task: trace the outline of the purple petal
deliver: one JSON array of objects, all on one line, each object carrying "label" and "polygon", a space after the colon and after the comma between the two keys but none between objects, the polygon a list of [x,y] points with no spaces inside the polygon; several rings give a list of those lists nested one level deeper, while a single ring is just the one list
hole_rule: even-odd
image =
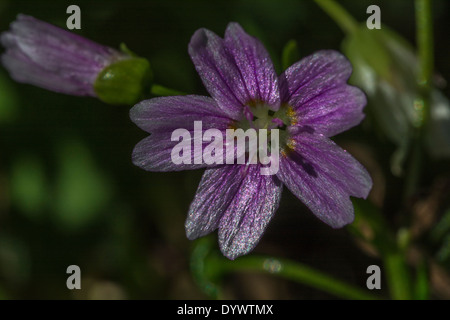
[{"label": "purple petal", "polygon": [[[156,133],[140,141],[135,147],[132,154],[132,158],[133,164],[146,170],[156,172],[178,171],[196,169],[206,167],[206,165],[203,161],[199,164],[195,164],[195,156],[192,147],[191,151],[190,164],[175,164],[171,157],[173,148],[180,142],[176,141],[171,141],[171,134],[162,133]],[[187,141],[193,143],[193,139]]]},{"label": "purple petal", "polygon": [[329,90],[346,84],[352,72],[352,68],[350,63],[343,55],[336,51],[330,50],[323,50],[306,57],[289,67],[279,78],[281,97],[282,102],[286,102],[296,109],[301,108],[305,103]]},{"label": "purple petal", "polygon": [[133,122],[142,129],[150,133],[159,132],[166,132],[170,134],[173,130],[180,128],[185,128],[191,131],[193,129],[195,121],[202,121],[205,129],[213,128],[222,129],[228,129],[233,121],[219,108],[217,104],[212,98],[201,96],[190,95],[185,96],[161,97],[143,101],[133,107],[130,111],[130,117]]},{"label": "purple petal", "polygon": [[241,175],[236,178],[241,180],[241,185],[221,219],[219,225],[219,242],[222,253],[230,259],[234,259],[251,251],[258,243],[268,224],[278,207],[281,196],[282,189],[282,185],[276,176],[264,176],[260,174],[261,165],[242,166]]},{"label": "purple petal", "polygon": [[243,106],[256,100],[262,100],[267,103],[272,104],[274,109],[278,109],[279,95],[276,75],[271,60],[261,43],[256,39],[247,35],[237,24],[230,24],[227,29],[225,41],[207,29],[200,29],[195,32],[189,45],[189,54],[206,88],[210,94],[218,103],[233,119],[238,120],[242,117]]},{"label": "purple petal", "polygon": [[354,215],[353,206],[349,198],[351,196],[366,198],[372,186],[372,181],[370,176],[362,165],[349,154],[327,138],[320,135],[304,133],[296,136],[292,140],[295,150],[290,149],[280,156],[280,168],[277,175],[282,182],[320,219],[336,229],[353,221]]},{"label": "purple petal", "polygon": [[[233,122],[217,105],[212,98],[199,96],[175,96],[173,97],[163,97],[142,101],[131,109],[130,118],[141,128],[152,134],[136,145],[132,158],[134,164],[148,171],[176,171],[209,167],[215,167],[220,164],[208,165],[202,158],[203,150],[212,143],[203,139],[206,130],[214,129],[221,134],[223,143],[222,158],[224,164],[226,152],[226,129],[230,128]],[[172,157],[172,149],[181,142],[172,140],[172,133],[180,129],[188,133],[188,137],[182,141],[190,146],[191,153],[189,163],[174,163]],[[200,141],[199,153],[195,153],[195,147],[196,141]],[[195,121],[201,122],[201,128],[195,127]]]},{"label": "purple petal", "polygon": [[[132,158],[133,164],[142,168],[148,171],[164,172],[171,171],[191,170],[208,167],[213,168],[223,165],[226,160],[226,131],[217,129],[222,138],[223,143],[216,148],[223,148],[222,151],[221,163],[212,163],[208,164],[203,156],[205,152],[205,148],[211,145],[211,141],[202,140],[202,137],[205,133],[206,126],[203,130],[186,130],[189,136],[181,141],[171,141],[172,134],[168,132],[158,132],[154,133],[140,141],[135,147],[132,154]],[[175,163],[172,157],[172,153],[175,147],[181,143],[186,144],[190,146],[190,154],[186,157],[189,159],[187,163]],[[199,142],[199,148],[194,147]],[[236,156],[236,146],[233,150]],[[198,138],[195,136],[198,132]]]},{"label": "purple petal", "polygon": [[53,91],[75,95],[87,95],[94,96],[93,85],[99,72],[106,66],[115,61],[126,58],[127,56],[113,49],[103,46],[84,38],[29,16],[19,15],[16,21],[11,24],[11,30],[1,35],[1,43],[6,48],[6,52],[2,57],[2,63],[16,81],[32,84]]},{"label": "purple petal", "polygon": [[58,73],[51,71],[45,70],[42,65],[38,65],[32,61],[20,51],[12,52],[13,51],[8,51],[0,57],[1,63],[8,71],[12,79],[18,82],[30,84],[42,88],[52,91],[62,93],[80,96],[95,96],[92,79],[92,74],[88,73],[80,77],[81,72],[78,72],[79,78],[86,79],[81,81],[73,79],[65,78]]},{"label": "purple petal", "polygon": [[237,193],[245,176],[245,166],[241,165],[226,165],[219,168],[206,169],[198,188],[194,199],[190,206],[188,216],[185,225],[187,237],[191,240],[201,237],[215,230],[219,225],[220,219],[229,206],[234,197]]},{"label": "purple petal", "polygon": [[316,133],[322,134],[328,137],[330,137],[345,131],[359,124],[364,118],[363,108],[366,104],[366,98],[363,92],[358,88],[347,85],[343,85],[327,91],[310,100],[302,105],[294,111],[295,115],[299,122],[294,126],[293,131],[298,126],[308,126],[314,129]]},{"label": "purple petal", "polygon": [[266,49],[259,40],[247,34],[238,23],[230,23],[227,28],[225,34],[225,45],[233,58],[237,66],[242,77],[243,84],[245,85],[251,100],[262,101],[272,106],[274,110],[278,110],[280,98],[278,84],[278,77],[276,73],[270,57]]}]

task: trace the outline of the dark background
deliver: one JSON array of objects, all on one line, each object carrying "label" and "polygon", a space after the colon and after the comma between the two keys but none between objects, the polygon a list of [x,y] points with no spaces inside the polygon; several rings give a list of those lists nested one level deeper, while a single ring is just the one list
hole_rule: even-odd
[{"label": "dark background", "polygon": [[[66,96],[12,81],[4,68],[0,67],[0,299],[105,299],[190,299],[207,298],[191,279],[189,260],[192,242],[185,238],[184,222],[189,205],[195,193],[202,171],[189,171],[174,173],[148,173],[132,165],[131,156],[134,145],[147,135],[129,120],[129,108],[103,104],[95,99]],[[18,13],[24,13],[65,28],[67,6],[74,3],[81,7],[82,29],[77,33],[100,43],[117,48],[122,41],[134,52],[149,59],[158,83],[187,93],[206,94],[187,53],[187,44],[197,28],[205,27],[222,36],[229,21],[237,21],[251,34],[258,37],[269,50],[278,72],[282,72],[280,59],[283,47],[291,38],[297,41],[301,57],[321,49],[339,49],[344,35],[334,22],[311,0],[197,1],[46,1],[0,0],[0,31],[5,31]],[[367,265],[381,264],[380,260],[355,242],[346,229],[334,230],[317,220],[286,188],[279,209],[254,253],[261,253],[290,259],[307,264],[364,289]],[[226,298],[265,299],[300,299],[335,298],[315,289],[268,275],[236,273],[224,279],[224,294]],[[382,22],[415,44],[414,2],[409,0],[379,1],[347,1],[339,1],[359,22],[367,20],[366,8],[373,3],[379,5],[382,12]],[[389,142],[376,140],[359,128],[354,128],[335,140],[342,144],[356,144],[360,160],[367,166],[382,167],[394,148]],[[435,1],[435,37],[436,67],[445,79],[450,77],[449,40],[450,1]],[[391,210],[385,210],[386,218],[396,227],[397,200],[401,179],[384,174],[372,198]],[[80,266],[82,273],[82,290],[69,291],[66,287],[66,268],[73,264]],[[426,168],[425,187],[433,185],[435,168]],[[382,294],[387,292],[384,277]],[[448,168],[446,163],[439,163],[439,168]],[[445,88],[444,93],[450,97],[449,89]]]}]

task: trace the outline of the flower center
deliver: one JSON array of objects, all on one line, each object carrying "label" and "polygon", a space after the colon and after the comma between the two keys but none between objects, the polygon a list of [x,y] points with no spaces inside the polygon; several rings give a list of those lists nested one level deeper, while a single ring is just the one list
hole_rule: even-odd
[{"label": "flower center", "polygon": [[244,118],[237,125],[237,127],[246,130],[251,128],[256,130],[259,135],[261,129],[267,129],[268,141],[270,141],[271,131],[273,129],[279,129],[279,145],[282,149],[286,146],[287,140],[287,127],[294,123],[292,107],[285,105],[280,106],[279,111],[273,111],[270,106],[262,102],[250,102],[244,108]]},{"label": "flower center", "polygon": [[271,109],[269,105],[262,103],[250,103],[244,107],[244,113],[245,119],[240,123],[241,125],[240,127],[244,129],[248,128],[259,129],[267,129],[269,130],[277,128],[277,129],[286,130],[286,125],[290,124],[286,115],[285,108],[281,108],[276,112]]}]

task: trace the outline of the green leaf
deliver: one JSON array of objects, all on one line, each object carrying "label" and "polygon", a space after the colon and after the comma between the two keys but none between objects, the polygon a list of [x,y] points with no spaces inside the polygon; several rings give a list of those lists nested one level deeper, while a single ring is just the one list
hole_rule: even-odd
[{"label": "green leaf", "polygon": [[17,158],[13,163],[10,179],[11,185],[12,200],[14,205],[15,206],[30,219],[34,220],[41,217],[44,210],[47,205],[50,198],[50,192],[42,162],[35,155],[27,155]]},{"label": "green leaf", "polygon": [[359,61],[370,66],[377,75],[390,81],[393,62],[394,62],[386,42],[386,37],[389,36],[385,28],[380,30],[369,30],[365,25],[361,25],[355,32],[348,35],[343,42],[343,49],[348,58],[358,67]]},{"label": "green leaf", "polygon": [[425,261],[421,261],[418,266],[417,270],[416,281],[414,291],[414,298],[418,300],[427,300],[429,297],[429,285],[428,270],[427,265]]},{"label": "green leaf", "polygon": [[300,55],[297,42],[294,40],[290,40],[285,46],[282,53],[282,66],[283,70],[285,70],[289,67],[296,62],[300,60]]},{"label": "green leaf", "polygon": [[110,180],[95,163],[90,152],[84,144],[80,141],[68,141],[60,147],[58,154],[60,160],[55,192],[54,207],[54,217],[59,227],[71,231],[75,231],[83,228],[87,226],[98,218],[100,214],[108,209],[107,205],[112,198],[113,190],[112,184]]},{"label": "green leaf", "polygon": [[0,73],[0,124],[4,123],[8,123],[12,122],[17,115],[18,111],[17,106],[17,97],[13,88],[8,80],[4,77],[3,73]]},{"label": "green leaf", "polygon": [[368,98],[367,114],[373,121],[376,131],[390,140],[396,145],[397,149],[391,158],[391,170],[396,176],[403,174],[405,162],[414,138],[415,130],[424,124],[424,116],[420,105],[418,84],[416,80],[419,66],[417,58],[411,45],[399,35],[384,25],[381,30],[368,30],[365,25],[361,25],[355,32],[347,36],[342,44],[343,51],[349,59],[353,67],[353,72],[350,82],[364,90]]}]

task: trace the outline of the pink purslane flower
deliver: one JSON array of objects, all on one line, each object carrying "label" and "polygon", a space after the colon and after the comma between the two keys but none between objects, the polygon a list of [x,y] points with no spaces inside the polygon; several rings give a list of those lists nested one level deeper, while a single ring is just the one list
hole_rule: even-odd
[{"label": "pink purslane flower", "polygon": [[[250,36],[236,23],[230,23],[223,39],[207,29],[196,30],[189,45],[189,54],[211,97],[191,95],[155,98],[138,103],[131,111],[131,118],[140,128],[152,134],[137,145],[133,153],[133,163],[149,171],[174,171],[207,167],[190,208],[185,226],[188,239],[195,239],[218,229],[220,249],[227,258],[234,259],[251,251],[257,244],[279,205],[283,184],[299,198],[317,217],[335,229],[353,222],[354,212],[350,196],[366,198],[372,186],[371,178],[362,165],[328,138],[360,124],[364,116],[362,111],[366,103],[365,95],[358,88],[346,85],[353,69],[347,59],[337,51],[320,51],[299,61],[277,76],[268,53],[258,40]],[[261,164],[235,164],[209,165],[192,160],[190,164],[174,164],[171,159],[171,151],[178,142],[171,139],[172,132],[178,128],[185,128],[194,135],[194,121],[203,121],[202,131],[214,128],[223,131],[230,128],[257,128],[279,129],[279,171],[274,175],[261,175]],[[203,149],[209,144],[203,141]]]}]

